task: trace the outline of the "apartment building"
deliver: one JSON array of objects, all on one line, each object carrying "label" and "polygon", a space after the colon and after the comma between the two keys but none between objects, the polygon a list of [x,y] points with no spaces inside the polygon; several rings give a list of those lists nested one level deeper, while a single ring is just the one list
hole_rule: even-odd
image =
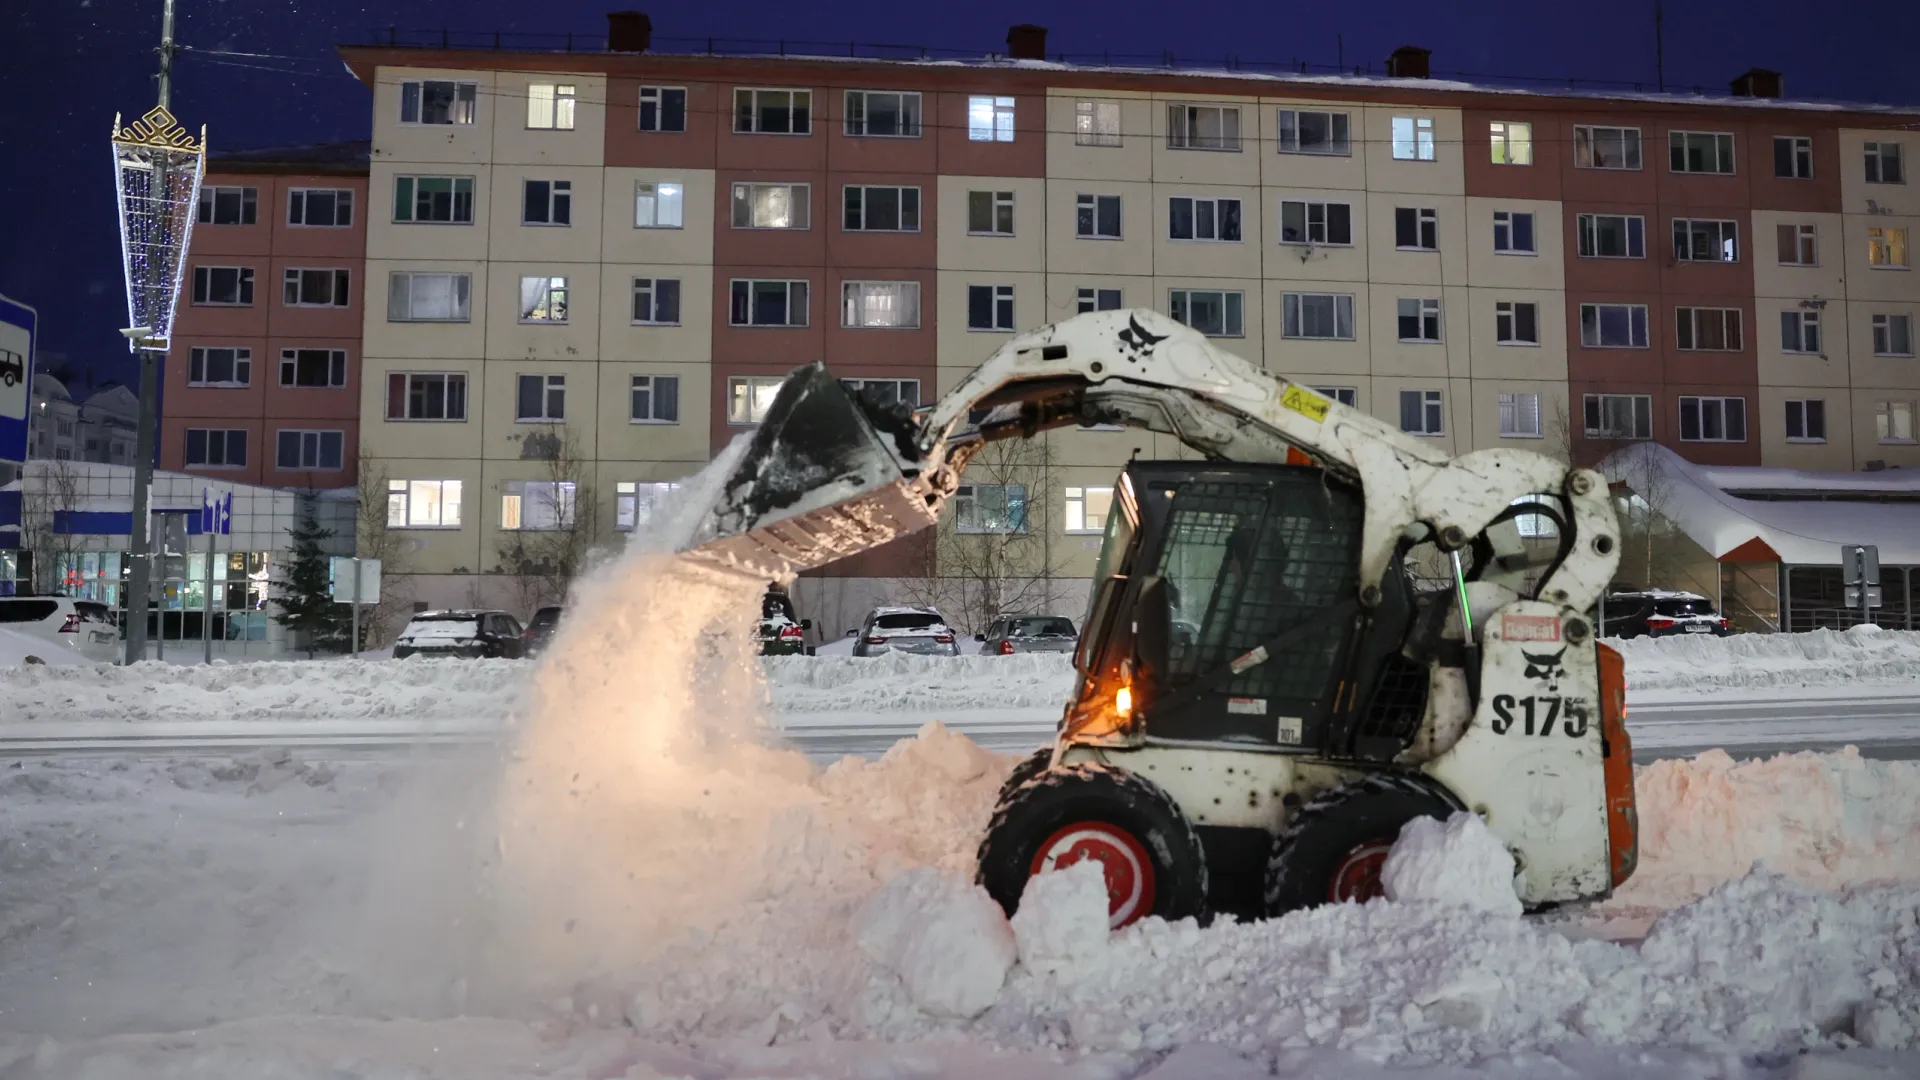
[{"label": "apartment building", "polygon": [[[366,305],[362,438],[391,484],[390,522],[417,533],[422,596],[465,596],[520,535],[568,519],[587,484],[607,530],[631,528],[668,487],[757,420],[785,371],[815,359],[878,396],[929,402],[1018,331],[1085,310],[1149,305],[1205,332],[1233,352],[1456,451],[1515,445],[1590,461],[1636,440],[1657,440],[1702,463],[1846,468],[1920,464],[1913,416],[1920,389],[1912,326],[1920,300],[1907,244],[1920,216],[1910,177],[1920,112],[1807,108],[1779,98],[1778,75],[1749,72],[1730,99],[1572,96],[1484,90],[1424,80],[1424,53],[1402,50],[1396,79],[1335,79],[1036,65],[654,54],[616,30],[616,52],[564,53],[381,46],[340,50],[374,97],[367,277],[388,299]],[[954,509],[963,528],[1018,529],[1029,515],[1058,533],[1068,575],[1089,574],[1115,470],[1129,457],[1180,454],[1170,440],[1135,431],[1074,430],[1049,437],[1044,490],[970,490]],[[912,553],[879,553],[826,571],[863,580],[904,572]],[[1014,58],[1044,55],[1031,27],[1015,30]]]},{"label": "apartment building", "polygon": [[308,489],[345,488],[354,484],[360,429],[360,382],[365,243],[369,216],[366,141],[233,152],[209,158],[162,385],[159,467],[238,483]]}]

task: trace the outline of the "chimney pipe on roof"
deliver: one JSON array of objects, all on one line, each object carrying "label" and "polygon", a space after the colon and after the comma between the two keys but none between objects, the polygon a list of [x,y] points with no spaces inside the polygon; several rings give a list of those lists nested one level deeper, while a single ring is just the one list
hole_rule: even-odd
[{"label": "chimney pipe on roof", "polygon": [[1777,99],[1782,97],[1784,92],[1784,79],[1781,73],[1767,69],[1755,67],[1731,81],[1731,92],[1736,96],[1744,97]]},{"label": "chimney pipe on roof", "polygon": [[1010,27],[1006,40],[1009,57],[1015,59],[1045,60],[1047,28],[1031,24],[1020,24]]},{"label": "chimney pipe on roof", "polygon": [[650,47],[652,27],[649,16],[643,12],[633,11],[620,11],[607,14],[609,32],[608,51],[637,53],[646,52]]},{"label": "chimney pipe on roof", "polygon": [[1407,45],[1396,48],[1385,63],[1388,77],[1429,79],[1429,61],[1432,50],[1416,46]]}]

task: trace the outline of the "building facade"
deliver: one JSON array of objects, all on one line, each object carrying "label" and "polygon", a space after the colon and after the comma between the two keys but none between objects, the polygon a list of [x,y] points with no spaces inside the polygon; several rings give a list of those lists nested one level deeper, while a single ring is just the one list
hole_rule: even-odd
[{"label": "building facade", "polygon": [[[374,94],[366,275],[377,298],[364,311],[363,443],[391,486],[390,523],[417,532],[413,570],[466,597],[463,575],[496,569],[521,535],[565,521],[579,499],[600,504],[603,533],[632,527],[658,494],[756,421],[782,374],[815,359],[878,396],[930,402],[1018,331],[1094,308],[1147,306],[1169,313],[1253,362],[1458,451],[1517,445],[1589,463],[1635,440],[1656,440],[1701,463],[1844,469],[1916,465],[1914,323],[1920,304],[1907,243],[1920,219],[1910,175],[1920,113],[1800,107],[1778,98],[1678,99],[1512,93],[1409,78],[1339,80],[1040,66],[349,46],[342,56]],[[1057,533],[1062,576],[1090,574],[1115,470],[1130,457],[1180,454],[1171,440],[1136,431],[1073,430],[1048,437],[1044,483],[1017,494],[982,490],[956,512],[982,529],[1017,527],[1029,515]],[[911,551],[853,559],[826,574],[869,580],[909,572]]]},{"label": "building facade", "polygon": [[76,402],[64,383],[49,373],[33,375],[29,408],[28,457],[36,459],[129,465],[133,462],[138,420],[138,398],[125,387],[115,384],[99,389],[83,402]]},{"label": "building facade", "polygon": [[369,216],[366,142],[291,147],[213,156],[208,164],[163,379],[158,466],[244,484],[330,490],[354,485],[359,438],[361,335],[365,307],[365,237]]}]

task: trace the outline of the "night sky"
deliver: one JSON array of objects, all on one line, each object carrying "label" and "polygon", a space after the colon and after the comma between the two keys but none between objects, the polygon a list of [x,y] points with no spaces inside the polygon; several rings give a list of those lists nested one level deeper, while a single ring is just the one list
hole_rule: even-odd
[{"label": "night sky", "polygon": [[[1467,5],[1400,0],[1243,4],[1196,0],[1164,5],[1122,0],[1093,4],[1055,0],[810,4],[784,0],[604,0],[401,0],[381,6],[297,0],[177,0],[177,39],[187,47],[176,62],[173,110],[188,126],[207,125],[214,151],[368,137],[369,92],[344,71],[333,46],[368,42],[376,28],[561,33],[604,39],[607,9],[648,10],[657,36],[722,36],[921,44],[976,52],[1003,51],[1006,26],[1029,21],[1050,27],[1049,51],[1138,53],[1333,64],[1341,34],[1346,64],[1380,61],[1401,43],[1432,48],[1434,72],[1653,81],[1652,0],[1599,5],[1504,0]],[[115,111],[136,117],[151,106],[161,0],[1,0],[0,147],[5,154],[0,242],[0,292],[40,311],[42,353],[65,353],[77,383],[125,380],[132,368],[118,329],[126,320],[108,136]],[[1910,54],[1920,35],[1920,4],[1910,0],[1666,0],[1665,68],[1668,85],[1717,87],[1753,65],[1783,71],[1792,97],[1920,105],[1920,69]]]}]

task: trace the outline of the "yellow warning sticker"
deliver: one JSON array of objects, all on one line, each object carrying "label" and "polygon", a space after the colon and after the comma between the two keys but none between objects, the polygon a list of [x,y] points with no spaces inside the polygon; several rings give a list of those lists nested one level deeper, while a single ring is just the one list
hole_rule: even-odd
[{"label": "yellow warning sticker", "polygon": [[1317,422],[1323,422],[1330,406],[1330,401],[1299,385],[1289,385],[1283,394],[1281,403],[1284,407],[1300,413]]}]

